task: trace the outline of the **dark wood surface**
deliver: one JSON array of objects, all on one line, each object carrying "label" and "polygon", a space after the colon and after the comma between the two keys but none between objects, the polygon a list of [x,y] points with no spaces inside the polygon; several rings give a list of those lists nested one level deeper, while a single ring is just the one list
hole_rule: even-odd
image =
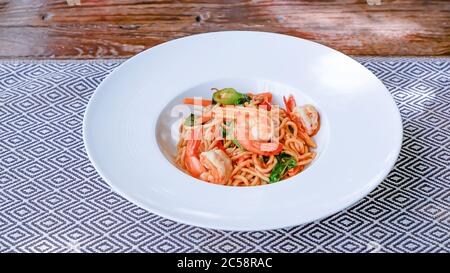
[{"label": "dark wood surface", "polygon": [[106,0],[81,0],[81,6],[68,6],[65,0],[54,1],[32,0],[0,0],[0,58],[60,58],[67,59],[118,58],[129,57],[147,48],[172,39],[198,33],[226,30],[251,30],[283,33],[312,40],[352,55],[384,55],[411,56],[420,55],[427,56],[450,55],[450,0],[433,1],[421,1],[403,0],[393,1],[383,0],[380,6],[370,6],[364,1],[266,1],[262,0],[244,1],[192,1],[151,1],[129,0],[118,1]]}]

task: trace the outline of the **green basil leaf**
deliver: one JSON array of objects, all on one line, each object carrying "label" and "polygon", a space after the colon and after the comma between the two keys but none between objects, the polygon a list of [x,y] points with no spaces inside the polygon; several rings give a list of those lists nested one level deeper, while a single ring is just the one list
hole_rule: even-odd
[{"label": "green basil leaf", "polygon": [[234,126],[234,122],[232,121],[228,122],[225,122],[225,124],[231,129],[227,130],[223,130],[226,131],[224,137],[225,139],[229,139],[239,148],[243,150],[245,150],[234,137],[234,130],[235,130]]},{"label": "green basil leaf", "polygon": [[243,150],[245,150],[238,142],[237,140],[233,138],[232,140],[235,145],[239,148]]},{"label": "green basil leaf", "polygon": [[250,102],[251,100],[251,99],[248,95],[244,94],[243,95],[242,97],[238,99],[237,104],[238,105],[242,105],[247,102]]},{"label": "green basil leaf", "polygon": [[295,158],[287,154],[283,153],[280,153],[282,154],[276,156],[277,160],[277,164],[275,166],[272,170],[269,179],[270,179],[269,183],[272,183],[280,181],[283,176],[291,169],[295,167],[296,167],[296,163]]}]

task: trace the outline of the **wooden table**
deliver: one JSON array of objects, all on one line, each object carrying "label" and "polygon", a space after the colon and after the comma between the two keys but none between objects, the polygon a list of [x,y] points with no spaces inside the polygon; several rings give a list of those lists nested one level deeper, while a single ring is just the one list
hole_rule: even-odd
[{"label": "wooden table", "polygon": [[0,0],[0,58],[53,58],[70,59],[115,58],[129,57],[147,48],[172,39],[198,33],[225,30],[251,30],[283,33],[312,40],[352,55],[425,55],[429,56],[450,55],[450,0],[426,1],[400,0],[396,1],[383,0],[380,6],[370,6],[364,1],[266,1],[262,0],[244,1],[210,1],[204,0],[160,1],[125,0],[121,1],[105,0],[81,0],[81,5],[69,6],[65,0],[54,1],[32,0]]}]

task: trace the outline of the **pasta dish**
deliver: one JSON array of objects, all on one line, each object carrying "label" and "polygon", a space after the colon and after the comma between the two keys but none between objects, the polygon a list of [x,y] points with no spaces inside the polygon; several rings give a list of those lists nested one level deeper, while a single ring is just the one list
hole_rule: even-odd
[{"label": "pasta dish", "polygon": [[285,108],[272,104],[272,94],[267,92],[258,94],[246,93],[241,93],[232,88],[213,89],[212,100],[197,98],[185,98],[182,103],[194,105],[194,112],[182,121],[179,131],[180,139],[177,148],[176,164],[187,173],[196,178],[212,183],[233,186],[254,186],[274,183],[293,176],[303,171],[305,167],[313,161],[316,155],[313,149],[317,146],[312,137],[320,130],[320,115],[313,105],[297,106],[294,98],[291,94],[288,98],[283,97]]}]

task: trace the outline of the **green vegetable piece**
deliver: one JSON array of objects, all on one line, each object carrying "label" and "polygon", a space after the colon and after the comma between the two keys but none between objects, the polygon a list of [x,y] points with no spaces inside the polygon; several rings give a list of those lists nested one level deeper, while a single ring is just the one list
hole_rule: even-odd
[{"label": "green vegetable piece", "polygon": [[[230,135],[232,132],[233,127],[229,128],[231,129],[226,129],[222,127],[221,128],[222,132],[222,136],[223,138],[229,140],[227,139],[231,139],[231,136]],[[227,127],[229,127],[233,125],[233,123],[228,121],[226,121],[224,122]]]},{"label": "green vegetable piece", "polygon": [[195,115],[191,113],[190,116],[189,116],[185,119],[184,124],[186,126],[191,127],[195,125]]},{"label": "green vegetable piece", "polygon": [[227,134],[228,134],[226,129],[220,128],[222,134],[222,138],[225,139],[227,138]]},{"label": "green vegetable piece", "polygon": [[241,105],[247,102],[250,102],[251,100],[251,99],[248,95],[244,94],[243,93],[243,97],[239,99],[237,105]]},{"label": "green vegetable piece", "polygon": [[249,101],[249,97],[247,95],[237,92],[235,89],[231,88],[224,88],[213,93],[213,102],[214,102],[226,105],[237,105],[245,103],[243,102]]},{"label": "green vegetable piece", "polygon": [[237,140],[233,138],[232,140],[235,145],[239,148],[243,150],[245,150],[238,142]]},{"label": "green vegetable piece", "polygon": [[223,130],[222,133],[223,138],[227,139],[232,140],[233,143],[239,148],[243,150],[245,150],[238,142],[234,137],[233,133],[234,133],[235,128],[234,127],[234,122],[230,121],[232,122],[225,122],[225,124],[231,129],[227,130]]},{"label": "green vegetable piece", "polygon": [[273,169],[270,175],[269,179],[270,179],[269,183],[274,183],[280,181],[283,176],[291,169],[295,167],[296,167],[296,163],[295,158],[285,153],[281,153],[281,154],[276,156],[277,160],[277,163]]}]

